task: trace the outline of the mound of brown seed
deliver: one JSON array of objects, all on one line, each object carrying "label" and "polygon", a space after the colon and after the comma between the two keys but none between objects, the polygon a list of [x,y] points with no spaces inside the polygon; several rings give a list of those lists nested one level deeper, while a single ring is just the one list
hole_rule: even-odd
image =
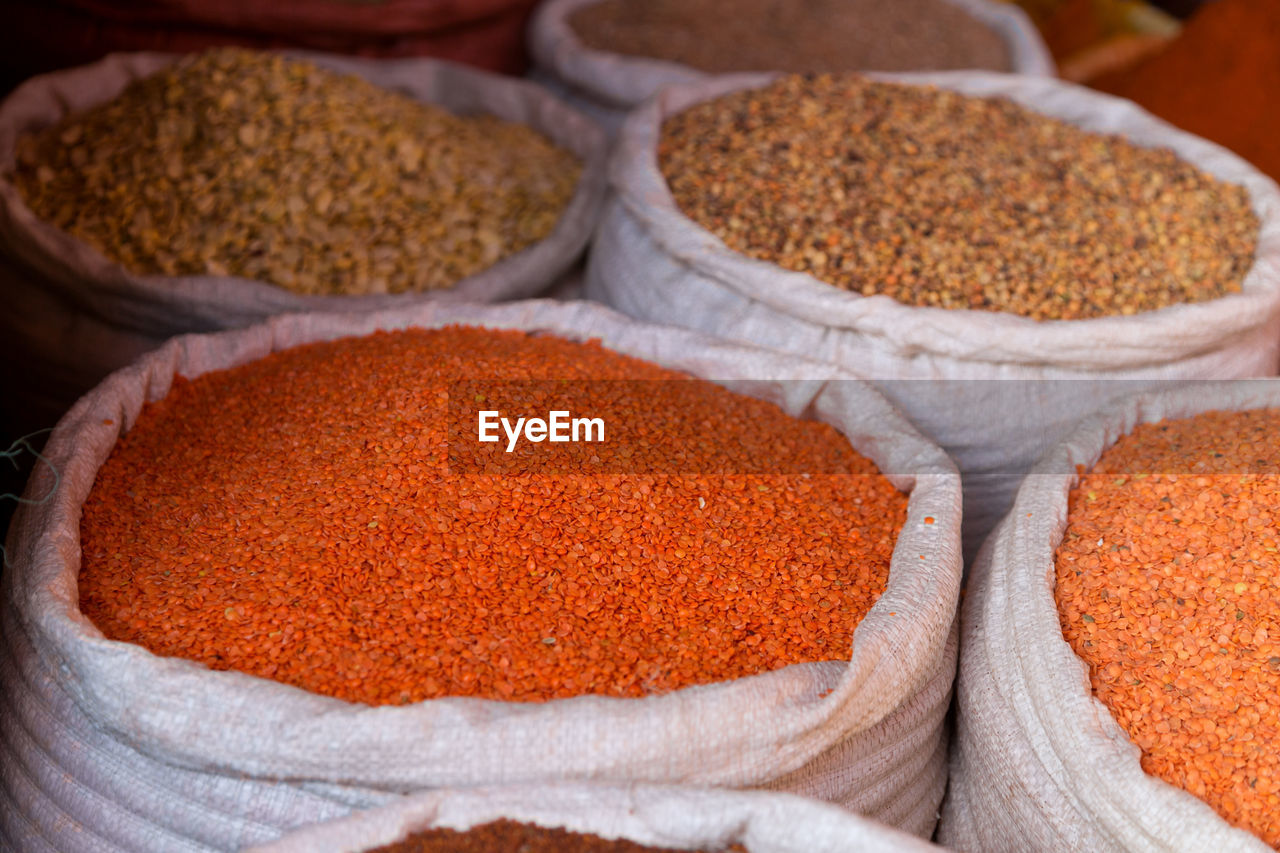
[{"label": "mound of brown seed", "polygon": [[953,3],[940,0],[678,0],[605,0],[575,10],[568,22],[585,45],[598,50],[669,60],[710,72],[765,70],[800,71],[989,69],[1002,71],[1011,69],[1009,50],[1001,35]]},{"label": "mound of brown seed", "polygon": [[137,274],[229,274],[262,280],[306,294],[363,294],[446,288],[547,236],[572,197],[581,168],[576,159],[529,128],[487,116],[459,117],[363,80],[271,54],[225,48],[187,59],[133,84],[112,101],[20,140],[12,180],[36,215],[83,240]]},{"label": "mound of brown seed", "polygon": [[935,88],[876,82],[854,75],[786,76],[763,88],[738,92],[691,107],[664,122],[659,152],[660,166],[682,211],[738,251],[864,295],[884,294],[909,305],[1008,312],[1040,320],[1127,315],[1236,293],[1253,264],[1260,224],[1244,188],[1217,180],[1165,149],[1141,148],[1118,136],[1092,133],[999,98],[977,98]]}]

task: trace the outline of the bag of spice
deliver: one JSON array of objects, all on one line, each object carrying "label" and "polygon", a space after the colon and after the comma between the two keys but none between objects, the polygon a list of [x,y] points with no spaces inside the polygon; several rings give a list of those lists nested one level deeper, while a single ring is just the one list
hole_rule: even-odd
[{"label": "bag of spice", "polygon": [[1267,631],[1275,625],[1276,436],[1280,434],[1280,384],[1271,379],[1220,383],[1196,382],[1123,400],[1084,422],[1034,468],[1019,491],[1013,508],[985,544],[969,578],[964,604],[957,726],[949,790],[939,831],[940,842],[964,850],[1270,850],[1280,839],[1275,803],[1277,650]]},{"label": "bag of spice", "polygon": [[686,326],[846,366],[867,377],[956,460],[964,478],[967,555],[1005,512],[1025,471],[1083,415],[1136,389],[1133,383],[1184,378],[1238,378],[1275,375],[1280,341],[1280,196],[1274,183],[1228,151],[1162,123],[1131,104],[1060,81],[974,72],[861,76],[744,75],[670,88],[632,115],[614,149],[611,196],[594,239],[585,294],[640,319]]},{"label": "bag of spice", "polygon": [[278,55],[226,49],[187,58],[148,54],[117,55],[91,66],[37,78],[18,88],[0,108],[0,220],[0,355],[28,366],[21,376],[7,375],[0,391],[27,420],[13,425],[14,434],[52,425],[76,399],[108,374],[177,334],[245,326],[282,312],[374,310],[438,300],[488,302],[532,296],[550,288],[584,252],[603,197],[605,140],[593,123],[529,83],[432,60],[366,60],[315,54]]},{"label": "bag of spice", "polygon": [[367,851],[425,850],[484,851],[524,849],[510,839],[523,837],[522,831],[545,841],[539,849],[604,853],[636,853],[704,850],[713,853],[840,853],[850,850],[891,853],[938,850],[933,844],[830,805],[785,794],[652,785],[620,786],[569,784],[534,787],[434,791],[295,832],[244,853],[363,853]]},{"label": "bag of spice", "polygon": [[536,9],[528,31],[534,78],[615,133],[628,112],[667,85],[700,81],[710,74],[756,71],[814,72],[947,70],[977,68],[1052,77],[1055,65],[1035,26],[1017,5],[989,0],[796,0],[651,0],[641,3],[624,0],[547,0]]},{"label": "bag of spice", "polygon": [[[180,338],[108,378],[59,423],[10,531],[4,601],[0,730],[6,795],[0,832],[22,849],[103,850],[229,849],[422,788],[588,780],[766,788],[822,798],[919,835],[931,835],[945,783],[945,731],[958,633],[960,486],[953,465],[865,383],[835,366],[630,320],[592,303],[533,301],[498,306],[434,305],[359,315],[293,314],[245,330]],[[531,481],[508,474],[432,478],[431,459],[465,466],[464,448],[423,417],[440,405],[434,371],[522,350],[559,353],[551,378],[576,378],[596,364],[612,381],[637,376],[627,416],[660,431],[639,430],[635,465],[656,455],[670,473],[616,470]],[[728,421],[698,400],[727,391],[683,374],[725,383],[734,406],[755,407]],[[604,605],[626,592],[625,625],[606,629]],[[496,392],[462,385],[449,401],[477,406]],[[830,476],[806,475],[832,453],[855,454]],[[817,455],[794,473],[769,473],[799,450]],[[714,431],[689,443],[674,442],[678,423]],[[599,382],[602,405],[635,382]],[[459,324],[529,332],[529,336],[450,328]],[[807,381],[737,381],[775,374]],[[539,457],[512,454],[514,472]]]}]

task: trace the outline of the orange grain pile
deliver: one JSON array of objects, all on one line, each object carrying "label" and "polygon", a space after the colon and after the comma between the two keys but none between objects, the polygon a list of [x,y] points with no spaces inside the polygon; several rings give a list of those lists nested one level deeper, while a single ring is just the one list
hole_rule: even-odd
[{"label": "orange grain pile", "polygon": [[1115,444],[1070,494],[1068,527],[1056,557],[1056,595],[1064,636],[1089,667],[1092,689],[1141,750],[1144,770],[1204,800],[1228,821],[1280,847],[1280,435],[1280,409],[1242,412],[1211,412],[1188,419],[1140,426]]},{"label": "orange grain pile", "polygon": [[1274,179],[1280,179],[1280,112],[1277,108],[1277,93],[1280,89],[1280,4],[1273,0],[1215,0],[1202,5],[1172,44],[1133,67],[1090,81],[1094,87],[1131,100],[1176,126],[1226,146]]},{"label": "orange grain pile", "polygon": [[[853,630],[885,588],[893,545],[905,517],[906,497],[828,425],[796,420],[773,406],[592,345],[513,332],[452,328],[379,334],[290,349],[238,368],[178,381],[165,399],[148,405],[99,472],[82,517],[81,609],[107,636],[220,669],[238,670],[352,701],[392,705],[451,694],[529,701],[588,694],[637,696],[754,674],[797,662],[848,658]],[[601,405],[635,428],[612,433],[600,452],[631,460],[635,472],[509,475],[451,473],[445,419],[451,381],[482,378],[667,380],[609,384],[622,395]],[[706,440],[686,445],[679,473],[663,473],[664,431],[687,434],[694,423]],[[744,473],[763,459],[813,474]]]}]

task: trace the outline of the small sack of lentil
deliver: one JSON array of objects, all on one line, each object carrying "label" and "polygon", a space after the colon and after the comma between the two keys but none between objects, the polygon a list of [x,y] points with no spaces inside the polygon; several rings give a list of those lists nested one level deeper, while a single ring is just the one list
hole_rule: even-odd
[{"label": "small sack of lentil", "polygon": [[942,843],[962,850],[1265,851],[1280,842],[1277,802],[1276,641],[1268,636],[1276,605],[1277,437],[1280,433],[1280,380],[1190,383],[1129,398],[1084,421],[1031,471],[1011,510],[984,546],[969,578],[963,607],[957,726],[949,790],[938,835]]},{"label": "small sack of lentil", "polygon": [[[432,791],[316,826],[307,827],[244,853],[358,853],[415,849],[404,840],[440,827],[459,832],[505,820],[589,835],[594,846],[560,838],[546,850],[610,853],[643,853],[629,845],[625,850],[614,850],[615,839],[667,853],[685,849],[721,853],[919,853],[941,849],[924,840],[828,804],[781,793],[647,785],[616,786],[561,783],[545,786]],[[493,851],[454,836],[450,851]]]},{"label": "small sack of lentil", "polygon": [[[960,487],[953,465],[867,385],[840,368],[680,330],[639,324],[595,304],[536,301],[497,306],[438,305],[360,315],[288,315],[246,330],[177,339],[106,380],[64,418],[44,449],[53,474],[32,477],[29,497],[54,489],[49,501],[20,508],[10,533],[0,654],[0,834],[22,849],[101,850],[109,843],[134,851],[232,849],[418,789],[579,779],[769,788],[824,799],[921,836],[932,834],[945,782],[946,728],[957,641]],[[369,359],[394,336],[349,337],[411,327],[434,330],[458,324],[535,332],[528,345],[623,357],[541,336],[596,339],[613,351],[742,389],[786,435],[842,434],[873,472],[875,490],[905,513],[897,536],[858,523],[846,541],[888,572],[879,598],[831,568],[792,585],[761,581],[791,567],[836,565],[844,540],[826,528],[870,511],[864,503],[825,500],[831,521],[814,516],[806,479],[776,491],[765,476],[738,493],[642,499],[645,478],[632,475],[614,490],[638,508],[603,531],[591,493],[535,516],[518,511],[527,490],[476,493],[417,484],[414,456],[448,452],[422,420],[424,376],[442,359]],[[663,680],[784,648],[780,637],[729,643],[705,653],[677,645],[673,655],[696,666],[656,666],[643,643],[682,636],[680,631],[615,630],[645,668],[607,665],[612,634],[595,637],[597,600],[642,581],[687,586],[685,595],[645,595],[649,608],[620,613],[647,625],[662,611],[695,643],[753,628],[704,595],[732,596],[733,578],[673,574],[673,566],[697,552],[702,565],[741,567],[742,605],[799,618],[796,641],[813,649],[795,665],[678,689]],[[778,507],[743,530],[777,532],[790,556],[706,534],[707,514]],[[540,570],[540,558],[611,566],[613,581],[598,588]],[[426,623],[408,630],[440,645],[409,650],[369,616],[407,609]],[[502,651],[501,635],[469,643],[472,632],[524,629],[522,597],[541,636]],[[835,659],[818,628],[855,611],[865,613]],[[227,392],[181,424],[156,418],[224,382]],[[764,445],[754,453],[766,466],[782,439],[762,430],[706,447]],[[429,545],[404,531],[433,518],[455,537]],[[616,688],[582,696],[568,683],[619,671]],[[652,539],[672,523],[676,501],[689,545]],[[467,543],[467,573],[450,578],[447,548]],[[496,551],[510,584],[498,592],[485,555]],[[574,596],[581,602],[552,627],[536,622]],[[839,589],[864,611],[816,597],[818,588]],[[808,381],[730,383],[730,379],[783,374]],[[429,581],[394,582],[416,560]],[[585,666],[562,673],[546,667],[574,654]],[[419,509],[449,493],[457,511]],[[340,345],[300,346],[343,338],[344,358],[320,358]],[[235,377],[273,377],[277,385],[239,386]],[[549,701],[512,703],[489,697],[517,694]],[[382,558],[406,541],[405,564]],[[559,548],[549,536],[570,537],[583,550]],[[167,490],[196,482],[185,501]],[[377,422],[376,439],[351,440]],[[784,530],[789,519],[803,531],[798,541]],[[723,628],[699,630],[713,612]],[[862,478],[830,477],[852,490]]]},{"label": "small sack of lentil", "polygon": [[51,426],[77,398],[108,374],[176,334],[245,326],[282,312],[373,310],[437,300],[492,302],[537,295],[570,269],[586,247],[603,196],[605,140],[595,124],[529,83],[439,61],[358,59],[319,54],[278,55],[226,49],[181,59],[161,54],[122,54],[89,66],[35,78],[16,89],[0,108],[0,336],[28,369],[0,382],[0,394],[30,416],[17,432]]},{"label": "small sack of lentil", "polygon": [[1079,417],[1146,382],[1183,378],[1237,378],[1275,375],[1280,357],[1280,193],[1273,182],[1223,148],[1172,128],[1126,102],[1055,80],[974,72],[818,77],[741,75],[668,89],[631,116],[614,149],[611,195],[594,239],[585,294],[643,320],[671,323],[843,365],[866,376],[955,459],[965,480],[965,552],[970,555],[1006,509],[1023,474]]},{"label": "small sack of lentil", "polygon": [[707,0],[547,0],[538,7],[530,23],[529,42],[535,66],[531,76],[616,134],[628,112],[667,85],[694,82],[716,73],[770,70],[800,72],[871,70],[892,71],[985,68],[1038,76],[1054,76],[1054,63],[1037,29],[1022,10],[1012,4],[987,0]]}]

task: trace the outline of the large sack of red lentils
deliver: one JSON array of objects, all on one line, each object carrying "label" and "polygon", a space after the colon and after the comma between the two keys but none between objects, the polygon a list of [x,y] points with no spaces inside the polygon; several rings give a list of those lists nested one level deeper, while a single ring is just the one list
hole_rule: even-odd
[{"label": "large sack of red lentils", "polygon": [[[418,789],[579,780],[764,788],[824,799],[925,838],[933,832],[945,782],[946,728],[958,635],[960,485],[952,463],[866,383],[836,367],[671,328],[641,324],[594,304],[536,301],[497,306],[435,305],[359,315],[291,314],[245,330],[180,337],[104,381],[58,424],[9,534],[0,645],[0,836],[18,850],[229,850]],[[565,445],[565,477],[539,475],[540,436],[499,405],[542,390],[587,395],[583,442]],[[477,433],[493,404],[504,417],[491,445]],[[447,402],[463,432],[447,432],[432,417]]]},{"label": "large sack of red lentils", "polygon": [[533,77],[616,133],[627,113],[667,85],[695,82],[711,74],[756,71],[817,72],[863,70],[896,71],[986,69],[1052,77],[1055,65],[1036,27],[1017,5],[989,0],[814,0],[782,4],[769,0],[650,0],[644,4],[619,0],[547,0],[538,7],[529,25],[529,45],[535,64]]},{"label": "large sack of red lentils", "polygon": [[488,302],[533,296],[551,287],[582,256],[603,199],[605,142],[597,126],[535,85],[427,59],[375,60],[223,50],[183,59],[154,54],[116,55],[91,66],[39,77],[18,88],[0,107],[0,355],[26,366],[21,376],[6,374],[0,393],[25,420],[12,426],[14,434],[52,425],[77,398],[108,374],[176,334],[245,326],[282,312],[386,309],[434,300]]},{"label": "large sack of red lentils", "polygon": [[1185,378],[1237,378],[1275,375],[1280,352],[1280,195],[1274,182],[1220,146],[1177,130],[1123,101],[1055,80],[971,72],[861,77],[744,75],[670,88],[632,115],[617,143],[611,169],[612,194],[593,242],[585,293],[639,319],[682,325],[843,365],[877,381],[878,387],[956,460],[965,481],[965,552],[970,555],[1007,509],[1024,472],[1083,415],[1147,382]]},{"label": "large sack of red lentils", "polygon": [[677,850],[716,853],[907,853],[940,849],[926,841],[827,804],[783,794],[647,785],[619,786],[560,784],[541,787],[434,791],[295,832],[244,853],[362,853],[366,851],[440,851],[490,853],[501,850],[552,850],[567,853],[670,853]]},{"label": "large sack of red lentils", "polygon": [[1280,382],[1259,380],[1222,383],[1196,382],[1127,399],[1086,420],[1036,466],[1021,487],[1011,511],[985,543],[966,587],[958,687],[958,728],[939,840],[960,850],[1271,850],[1280,840],[1277,722],[1280,651],[1275,632],[1277,565],[1277,438],[1280,434]]}]

